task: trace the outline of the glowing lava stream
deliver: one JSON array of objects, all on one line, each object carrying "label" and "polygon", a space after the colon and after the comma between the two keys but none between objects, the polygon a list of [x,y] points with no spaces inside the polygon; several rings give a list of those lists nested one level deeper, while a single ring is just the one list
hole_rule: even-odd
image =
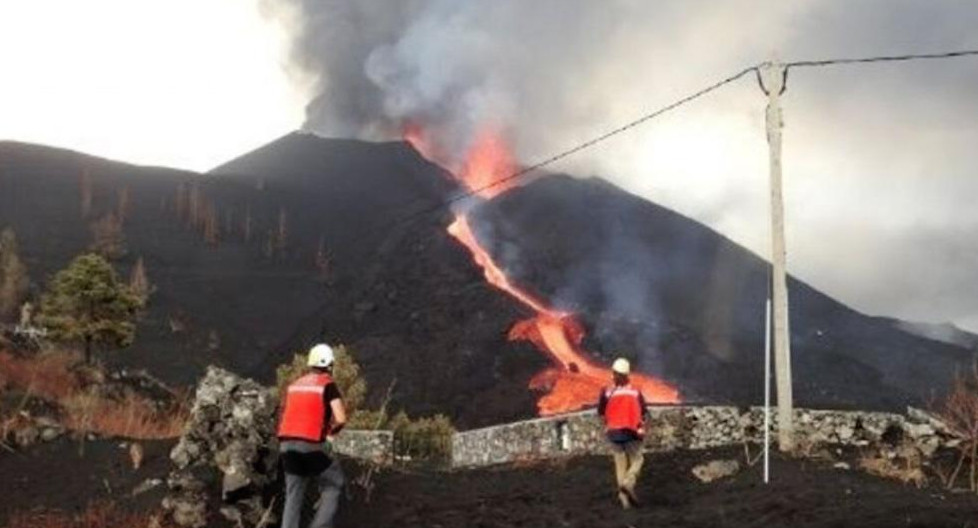
[{"label": "glowing lava stream", "polygon": [[[509,340],[525,339],[546,352],[560,366],[540,373],[531,380],[529,388],[547,392],[537,403],[541,416],[577,410],[596,403],[600,390],[610,383],[611,371],[585,358],[586,352],[579,347],[585,335],[584,327],[570,314],[552,309],[543,302],[513,284],[477,240],[465,214],[456,212],[456,218],[447,231],[469,250],[476,264],[481,267],[488,282],[516,299],[536,312],[536,316],[516,323],[509,331]],[[455,177],[470,189],[479,190],[478,194],[487,200],[510,188],[512,183],[485,188],[492,183],[514,172],[515,164],[502,138],[491,129],[485,129],[477,136],[462,168]],[[678,390],[663,381],[634,372],[631,377],[632,384],[642,391],[649,403],[679,403]],[[413,129],[405,132],[405,137],[425,157],[431,154],[422,129]]]},{"label": "glowing lava stream", "polygon": [[[553,310],[537,299],[513,285],[477,241],[465,215],[459,214],[447,230],[472,253],[474,261],[482,268],[487,281],[537,312],[535,317],[519,322],[512,327],[508,336],[510,340],[526,339],[548,353],[562,368],[545,370],[531,380],[531,389],[550,391],[538,401],[538,408],[542,416],[578,410],[596,402],[600,390],[610,382],[611,375],[610,371],[585,358],[579,347],[584,335],[584,330],[571,314]],[[631,376],[632,384],[641,390],[649,403],[679,403],[678,390],[662,381],[637,373]]]}]

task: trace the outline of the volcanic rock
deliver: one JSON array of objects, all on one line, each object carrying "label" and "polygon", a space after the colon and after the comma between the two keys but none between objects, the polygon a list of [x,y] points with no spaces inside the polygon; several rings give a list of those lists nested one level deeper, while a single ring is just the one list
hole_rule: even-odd
[{"label": "volcanic rock", "polygon": [[33,425],[28,425],[17,428],[14,432],[14,440],[17,445],[23,448],[29,447],[35,444],[41,437],[41,432]]},{"label": "volcanic rock", "polygon": [[184,526],[194,526],[198,512],[207,510],[206,480],[208,471],[220,473],[221,499],[227,505],[237,505],[246,519],[257,520],[263,512],[261,494],[276,478],[276,451],[273,442],[276,419],[277,397],[274,390],[216,367],[210,367],[198,386],[187,429],[171,453],[171,459],[177,467],[168,482],[171,492],[165,505],[173,514],[175,521]]},{"label": "volcanic rock", "polygon": [[697,465],[691,470],[693,475],[703,483],[707,483],[736,474],[740,469],[740,463],[735,460],[716,460],[703,464]]}]

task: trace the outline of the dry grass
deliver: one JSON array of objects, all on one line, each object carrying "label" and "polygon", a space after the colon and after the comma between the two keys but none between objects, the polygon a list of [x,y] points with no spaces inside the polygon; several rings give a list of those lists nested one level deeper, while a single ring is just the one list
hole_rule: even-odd
[{"label": "dry grass", "polygon": [[74,515],[57,511],[44,511],[22,512],[13,514],[8,521],[6,528],[156,528],[173,528],[172,524],[163,520],[164,516],[160,514],[124,512],[112,503],[98,503],[91,505],[82,512]]},{"label": "dry grass", "polygon": [[81,384],[77,376],[71,372],[71,366],[78,362],[79,358],[73,354],[65,352],[50,352],[27,358],[16,357],[6,352],[0,352],[0,378],[8,388],[29,391],[42,398],[54,401],[58,401],[71,395],[81,390]]},{"label": "dry grass", "polygon": [[61,402],[66,412],[65,425],[70,429],[81,432],[93,432],[101,435],[140,439],[155,439],[172,438],[181,435],[187,420],[187,405],[179,405],[171,409],[159,410],[149,401],[130,393],[118,401],[102,397],[94,390],[73,395]]},{"label": "dry grass", "polygon": [[919,488],[926,484],[926,479],[922,465],[923,460],[919,452],[911,446],[903,446],[898,451],[897,456],[891,458],[881,453],[866,454],[860,458],[859,467],[871,474],[882,477],[901,481],[905,484],[912,483]]},{"label": "dry grass", "polygon": [[189,414],[188,403],[186,397],[176,397],[173,404],[161,409],[152,401],[141,395],[128,391],[119,399],[105,396],[96,385],[85,383],[82,374],[72,370],[79,360],[77,355],[64,352],[43,353],[32,357],[20,358],[0,351],[0,377],[8,389],[20,391],[29,396],[55,403],[62,408],[64,427],[74,431],[109,436],[139,439],[157,439],[178,437],[183,431]]}]

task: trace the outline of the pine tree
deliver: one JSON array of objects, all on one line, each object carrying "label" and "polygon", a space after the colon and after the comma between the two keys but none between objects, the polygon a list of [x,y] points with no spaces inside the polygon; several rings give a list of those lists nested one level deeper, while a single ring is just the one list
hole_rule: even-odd
[{"label": "pine tree", "polygon": [[20,259],[18,245],[15,233],[11,228],[5,228],[0,235],[0,320],[7,320],[17,314],[21,304],[27,296],[29,284],[29,278],[26,267]]},{"label": "pine tree", "polygon": [[59,341],[83,343],[86,362],[91,363],[95,347],[107,346],[122,347],[130,345],[135,338],[135,318],[141,303],[125,284],[120,283],[110,263],[98,254],[87,254],[78,257],[65,269],[56,274],[42,300],[39,322],[48,330],[51,337]]}]

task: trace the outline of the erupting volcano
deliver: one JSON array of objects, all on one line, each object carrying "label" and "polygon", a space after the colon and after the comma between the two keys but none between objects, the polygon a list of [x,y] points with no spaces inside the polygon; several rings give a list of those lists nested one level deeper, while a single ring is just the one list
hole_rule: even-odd
[{"label": "erupting volcano", "polygon": [[[549,415],[578,410],[594,403],[600,390],[610,382],[611,371],[588,359],[588,353],[580,346],[586,334],[583,325],[570,313],[559,311],[512,283],[505,273],[480,244],[470,225],[465,211],[460,211],[448,229],[449,233],[469,250],[476,264],[482,268],[487,281],[533,310],[537,315],[513,325],[508,334],[509,340],[528,340],[555,361],[555,366],[536,375],[530,382],[530,389],[547,392],[537,403],[540,415]],[[503,138],[491,128],[480,131],[467,154],[460,170],[453,174],[456,179],[480,197],[488,200],[505,191],[513,185],[509,182],[499,185],[491,184],[513,173],[516,166]],[[632,384],[641,390],[649,403],[677,403],[679,399],[678,391],[670,385],[652,377],[636,373],[631,376]],[[422,155],[429,157],[432,153],[422,129],[413,126],[405,129],[405,137]]]}]

